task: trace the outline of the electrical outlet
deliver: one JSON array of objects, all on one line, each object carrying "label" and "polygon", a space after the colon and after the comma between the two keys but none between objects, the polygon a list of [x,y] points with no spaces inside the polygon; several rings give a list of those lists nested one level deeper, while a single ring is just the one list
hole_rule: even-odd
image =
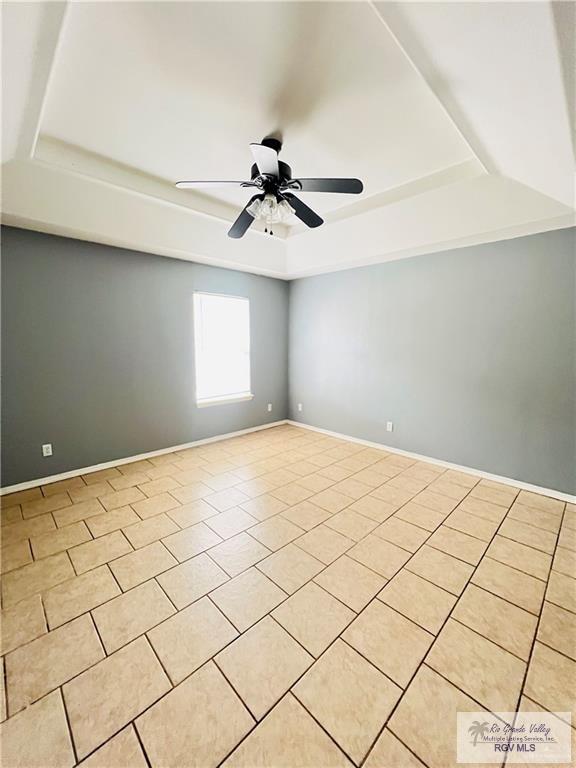
[{"label": "electrical outlet", "polygon": [[268,403],[267,407],[267,411],[271,413],[273,408],[272,403]]},{"label": "electrical outlet", "polygon": [[386,424],[386,431],[389,432],[393,432],[393,428],[394,428],[393,422],[389,421],[387,421]]},{"label": "electrical outlet", "polygon": [[42,447],[42,453],[43,457],[49,457],[53,455],[53,453],[52,444],[43,444]]},{"label": "electrical outlet", "polygon": [[302,403],[298,403],[297,406],[297,408],[298,412],[302,412],[303,408],[303,407]]}]

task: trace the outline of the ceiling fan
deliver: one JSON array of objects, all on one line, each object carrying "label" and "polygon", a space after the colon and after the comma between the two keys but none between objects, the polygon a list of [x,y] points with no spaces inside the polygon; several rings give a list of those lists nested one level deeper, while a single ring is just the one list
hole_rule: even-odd
[{"label": "ceiling fan", "polygon": [[286,221],[293,213],[310,228],[319,227],[324,220],[293,193],[296,191],[359,194],[363,191],[363,185],[360,180],[353,178],[310,178],[292,179],[291,167],[277,158],[283,144],[277,138],[264,138],[262,142],[249,144],[256,164],[251,167],[251,181],[178,181],[175,186],[182,189],[197,189],[215,187],[243,187],[259,190],[248,202],[228,232],[230,238],[241,238],[256,219],[263,219],[267,225],[265,230],[272,234],[271,225]]}]

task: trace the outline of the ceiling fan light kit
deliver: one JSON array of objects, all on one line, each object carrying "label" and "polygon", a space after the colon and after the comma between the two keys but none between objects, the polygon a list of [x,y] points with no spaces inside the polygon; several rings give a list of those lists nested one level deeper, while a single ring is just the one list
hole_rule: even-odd
[{"label": "ceiling fan light kit", "polygon": [[257,199],[247,207],[247,212],[256,219],[263,219],[268,227],[272,224],[286,222],[295,212],[286,199],[277,200],[276,196],[271,193],[267,193],[263,200]]},{"label": "ceiling fan light kit", "polygon": [[250,146],[255,162],[251,169],[251,181],[181,181],[176,183],[176,187],[183,189],[194,189],[231,186],[254,189],[259,192],[250,199],[228,232],[229,237],[238,239],[243,236],[256,218],[265,221],[267,232],[272,224],[288,221],[293,214],[310,228],[319,227],[324,220],[294,194],[294,191],[360,194],[363,190],[363,183],[357,178],[332,178],[292,179],[291,167],[277,158],[282,145],[276,138],[264,138],[260,144],[253,142]]}]

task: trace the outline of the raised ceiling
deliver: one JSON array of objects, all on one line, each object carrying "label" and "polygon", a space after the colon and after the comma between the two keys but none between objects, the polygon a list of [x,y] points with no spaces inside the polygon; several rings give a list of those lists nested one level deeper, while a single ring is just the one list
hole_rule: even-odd
[{"label": "raised ceiling", "polygon": [[[570,46],[566,44],[571,4],[539,2],[516,3],[216,2],[13,3],[4,5],[3,216],[7,223],[173,256],[289,278],[571,225],[574,221],[574,162],[569,98]],[[325,217],[326,225],[312,232],[299,224],[278,230],[276,238],[265,235],[254,226],[241,241],[229,241],[225,232],[249,196],[245,190],[207,194],[173,189],[179,178],[248,179],[252,160],[247,145],[272,133],[283,136],[282,158],[301,176],[359,176],[366,186],[362,197],[302,193],[303,199]]]}]

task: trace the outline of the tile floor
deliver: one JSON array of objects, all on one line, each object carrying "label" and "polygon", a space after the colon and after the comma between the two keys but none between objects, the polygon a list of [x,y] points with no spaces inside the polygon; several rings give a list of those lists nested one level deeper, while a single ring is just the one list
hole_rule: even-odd
[{"label": "tile floor", "polygon": [[115,768],[303,767],[342,766],[447,768],[455,764],[454,720],[457,710],[543,709],[576,713],[576,507],[547,497],[290,426],[282,426],[17,493],[2,499],[2,632],[1,765],[7,768]]}]

